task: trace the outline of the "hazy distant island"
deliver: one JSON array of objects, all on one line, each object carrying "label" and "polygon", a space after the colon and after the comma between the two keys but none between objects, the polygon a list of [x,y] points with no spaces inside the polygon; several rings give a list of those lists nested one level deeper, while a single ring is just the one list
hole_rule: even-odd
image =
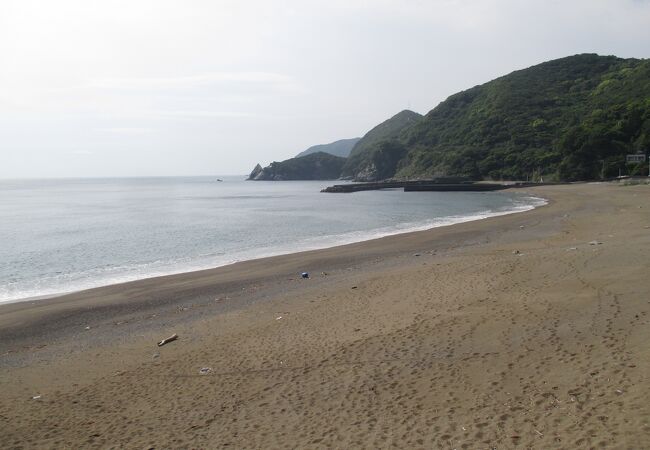
[{"label": "hazy distant island", "polygon": [[361,138],[357,137],[355,138],[338,140],[332,143],[315,145],[299,153],[296,157],[306,156],[313,153],[322,152],[341,157],[347,158],[355,145]]},{"label": "hazy distant island", "polygon": [[[425,179],[447,176],[460,176],[475,180],[513,180],[538,179],[564,181],[599,179],[619,175],[647,175],[647,163],[626,163],[627,154],[647,154],[650,150],[650,60],[582,54],[542,63],[452,95],[424,116],[406,109],[375,127],[354,143],[346,159],[333,160],[325,156],[303,159],[313,147],[291,159],[273,163],[267,168],[256,167],[249,179],[264,180],[349,178],[358,181]],[[349,143],[351,139],[328,144]]]}]

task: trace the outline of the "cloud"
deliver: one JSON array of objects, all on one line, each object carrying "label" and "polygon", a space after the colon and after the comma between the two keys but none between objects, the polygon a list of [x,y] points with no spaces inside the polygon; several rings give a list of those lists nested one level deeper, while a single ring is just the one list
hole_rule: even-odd
[{"label": "cloud", "polygon": [[[289,97],[294,98],[305,95],[309,92],[293,77],[284,74],[262,71],[234,72],[212,72],[166,77],[98,77],[66,86],[32,86],[28,89],[8,90],[0,93],[0,114],[3,109],[8,113],[73,115],[78,114],[127,119],[162,119],[179,118],[185,120],[211,118],[247,118],[260,116],[259,104],[281,104]],[[112,133],[134,134],[136,129],[141,134],[143,127],[125,129],[113,129]]]},{"label": "cloud", "polygon": [[139,127],[109,127],[105,128],[95,128],[95,131],[102,133],[106,133],[110,134],[121,135],[133,136],[138,135],[144,135],[149,134],[155,131],[153,128]]},{"label": "cloud", "polygon": [[65,153],[69,155],[80,156],[91,156],[95,154],[94,152],[86,150],[72,150],[74,151],[69,151]]},{"label": "cloud", "polygon": [[[0,0],[0,176],[33,173],[35,161],[54,161],[41,164],[41,171],[74,175],[66,165],[55,168],[57,153],[74,149],[98,151],[94,158],[77,158],[87,162],[88,173],[120,173],[137,170],[138,160],[147,173],[202,172],[211,164],[232,173],[248,168],[251,161],[288,157],[313,144],[361,134],[406,106],[424,113],[451,94],[527,66],[576,53],[591,52],[628,57],[650,57],[650,0],[277,0],[123,0],[101,1],[73,0]],[[13,168],[3,158],[11,148],[30,149],[41,157],[22,162],[17,152]],[[115,157],[111,167],[101,154],[129,153],[129,165]]]},{"label": "cloud", "polygon": [[171,111],[164,111],[152,112],[151,115],[157,115],[161,117],[191,118],[250,118],[259,117],[258,114],[247,112],[226,111],[194,110],[173,110]]},{"label": "cloud", "polygon": [[512,20],[526,23],[532,20],[543,23],[552,18],[565,18],[575,23],[587,17],[598,22],[607,23],[613,18],[622,18],[640,22],[647,18],[650,11],[650,0],[573,0],[569,1],[551,0],[543,1],[529,0],[353,0],[327,0],[322,6],[334,11],[340,11],[344,14],[355,14],[367,17],[382,17],[394,20],[405,20],[414,23],[430,23],[452,29],[481,29],[492,32],[499,31],[491,27],[500,24],[510,24]]},{"label": "cloud", "polygon": [[215,72],[201,74],[171,77],[142,77],[120,78],[103,78],[91,80],[83,86],[90,89],[143,90],[155,90],[203,88],[217,87],[221,86],[225,88],[235,85],[246,85],[247,88],[260,87],[273,91],[300,92],[304,89],[290,76],[276,73],[264,72]]}]

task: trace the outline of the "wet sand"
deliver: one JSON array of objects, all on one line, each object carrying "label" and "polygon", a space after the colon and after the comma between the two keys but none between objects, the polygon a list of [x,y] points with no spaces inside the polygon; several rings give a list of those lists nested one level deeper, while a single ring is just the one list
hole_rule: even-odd
[{"label": "wet sand", "polygon": [[[222,268],[98,288],[52,299],[0,305],[0,448],[488,448],[650,448],[650,316],[650,202],[650,186],[583,185],[535,187],[528,192],[551,199],[549,205],[532,211],[328,249],[251,261]],[[174,333],[180,338],[160,348],[155,342]],[[310,271],[310,280],[300,279],[300,271]]]}]

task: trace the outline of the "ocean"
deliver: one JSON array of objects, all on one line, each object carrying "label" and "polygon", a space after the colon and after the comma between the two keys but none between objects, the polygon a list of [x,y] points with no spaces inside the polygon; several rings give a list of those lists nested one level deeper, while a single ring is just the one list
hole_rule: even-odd
[{"label": "ocean", "polygon": [[544,203],[541,199],[529,197],[522,193],[486,192],[404,192],[400,190],[367,191],[350,194],[320,194],[321,189],[333,183],[320,181],[254,182],[232,177],[191,177],[31,180],[0,180],[0,302],[55,295],[94,287],[156,276],[210,268],[261,257],[327,247],[527,210]]}]

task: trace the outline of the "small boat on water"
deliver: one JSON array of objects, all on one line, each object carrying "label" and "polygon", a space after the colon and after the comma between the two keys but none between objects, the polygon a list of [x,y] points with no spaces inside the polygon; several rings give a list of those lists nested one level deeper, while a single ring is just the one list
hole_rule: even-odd
[{"label": "small boat on water", "polygon": [[223,182],[223,180],[222,179],[218,179],[215,181],[219,182]]}]

